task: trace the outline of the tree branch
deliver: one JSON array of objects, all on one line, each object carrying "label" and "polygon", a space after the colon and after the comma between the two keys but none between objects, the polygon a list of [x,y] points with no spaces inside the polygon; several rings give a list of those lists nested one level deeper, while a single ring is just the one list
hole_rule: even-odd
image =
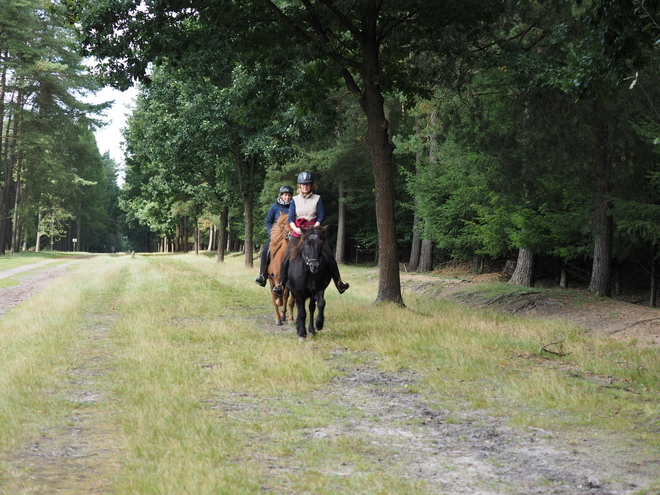
[{"label": "tree branch", "polygon": [[353,93],[360,95],[361,94],[361,90],[359,86],[355,80],[353,76],[347,68],[343,67],[341,70],[341,74],[345,81],[348,89]]},{"label": "tree branch", "polygon": [[273,11],[282,22],[290,27],[294,32],[294,33],[300,37],[305,41],[311,43],[313,40],[308,34],[297,25],[291,21],[291,19],[276,5],[270,0],[263,0],[267,6],[271,8]]},{"label": "tree branch", "polygon": [[[294,33],[304,41],[311,44],[314,43],[314,38],[308,33],[295,23],[276,5],[270,0],[263,0],[273,11],[281,21],[292,29]],[[305,7],[309,14],[312,26],[316,35],[325,46],[331,48],[331,41],[324,30],[317,17],[313,14],[311,5],[308,0],[302,0]],[[343,56],[336,51],[320,47],[319,50],[325,55],[333,60],[334,62],[343,67],[348,66],[359,69],[360,65],[355,61]]]},{"label": "tree branch", "polygon": [[414,10],[407,15],[399,19],[392,18],[388,21],[384,23],[378,38],[379,43],[389,35],[389,33],[399,26],[405,23],[409,20],[417,15],[418,11]]},{"label": "tree branch", "polygon": [[[362,40],[364,34],[351,21],[346,15],[337,8],[331,0],[318,0],[335,15],[342,25],[346,27],[358,40]],[[302,0],[306,6],[309,4],[309,0]],[[378,8],[380,10],[380,4]]]},{"label": "tree branch", "polygon": [[[569,353],[564,352],[563,345],[561,344],[565,341],[563,340],[560,341],[552,342],[541,347],[539,352],[544,352],[562,357],[565,356],[569,355]],[[557,345],[558,347],[558,351],[553,351],[548,349],[548,347],[553,345]]]}]

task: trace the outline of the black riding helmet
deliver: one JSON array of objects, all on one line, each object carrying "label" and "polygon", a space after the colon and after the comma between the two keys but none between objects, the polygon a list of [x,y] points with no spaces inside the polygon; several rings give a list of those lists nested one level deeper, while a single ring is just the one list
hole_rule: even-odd
[{"label": "black riding helmet", "polygon": [[311,173],[307,171],[302,171],[298,176],[298,181],[297,179],[298,184],[312,184],[314,181],[312,173]]},{"label": "black riding helmet", "polygon": [[282,185],[279,190],[279,194],[280,196],[285,193],[288,193],[293,194],[293,188],[287,185]]}]

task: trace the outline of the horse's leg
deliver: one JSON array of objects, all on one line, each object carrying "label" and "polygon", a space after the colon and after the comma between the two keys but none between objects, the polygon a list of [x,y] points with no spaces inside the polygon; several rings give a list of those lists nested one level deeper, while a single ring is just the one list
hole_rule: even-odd
[{"label": "horse's leg", "polygon": [[314,315],[316,307],[316,301],[313,295],[312,295],[309,300],[309,321],[308,332],[311,336],[316,334],[314,326]]},{"label": "horse's leg", "polygon": [[295,299],[291,293],[289,291],[289,316],[288,321],[292,323],[294,320],[294,311]]},{"label": "horse's leg", "polygon": [[275,313],[275,324],[278,326],[282,325],[282,318],[278,307],[282,302],[278,297],[272,294],[272,290],[274,286],[273,278],[269,276],[268,280],[269,280],[270,284],[269,284],[271,292],[271,298],[274,307]]},{"label": "horse's leg", "polygon": [[284,293],[281,299],[282,305],[283,310],[281,316],[282,316],[282,321],[294,322],[294,313],[295,299],[290,292],[288,288],[285,288]]},{"label": "horse's leg", "polygon": [[324,325],[324,311],[326,303],[324,296],[324,291],[319,291],[316,296],[318,311],[315,324],[316,330],[322,330]]},{"label": "horse's leg", "polygon": [[305,304],[305,300],[304,296],[300,294],[294,293],[295,298],[296,302],[297,311],[296,326],[297,332],[300,339],[305,339],[307,336],[305,325],[306,313]]},{"label": "horse's leg", "polygon": [[280,315],[280,311],[278,301],[279,298],[272,294],[272,298],[275,311],[275,323],[278,327],[282,325],[282,316]]}]

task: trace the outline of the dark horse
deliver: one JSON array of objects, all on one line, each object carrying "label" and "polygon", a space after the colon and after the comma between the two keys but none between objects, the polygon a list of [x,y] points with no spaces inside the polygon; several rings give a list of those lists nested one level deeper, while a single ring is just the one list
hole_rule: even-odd
[{"label": "dark horse", "polygon": [[[300,339],[305,339],[308,333],[312,335],[323,328],[325,303],[324,292],[332,278],[327,259],[323,254],[323,246],[326,241],[326,227],[315,227],[308,229],[304,229],[301,238],[291,249],[288,265],[288,279],[287,284],[295,300],[297,309],[296,329]],[[309,298],[309,307],[310,319],[308,328],[306,328],[306,313],[305,302]],[[318,308],[317,316],[314,323],[314,311]]]}]

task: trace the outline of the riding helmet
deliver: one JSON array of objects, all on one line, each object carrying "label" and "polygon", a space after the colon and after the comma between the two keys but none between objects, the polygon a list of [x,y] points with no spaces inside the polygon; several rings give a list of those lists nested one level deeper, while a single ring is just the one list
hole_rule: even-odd
[{"label": "riding helmet", "polygon": [[306,171],[302,171],[298,176],[298,181],[297,179],[298,184],[310,184],[314,182],[313,176],[311,172]]},{"label": "riding helmet", "polygon": [[285,193],[288,193],[293,194],[293,188],[287,185],[282,185],[279,190],[279,194],[280,196]]}]

